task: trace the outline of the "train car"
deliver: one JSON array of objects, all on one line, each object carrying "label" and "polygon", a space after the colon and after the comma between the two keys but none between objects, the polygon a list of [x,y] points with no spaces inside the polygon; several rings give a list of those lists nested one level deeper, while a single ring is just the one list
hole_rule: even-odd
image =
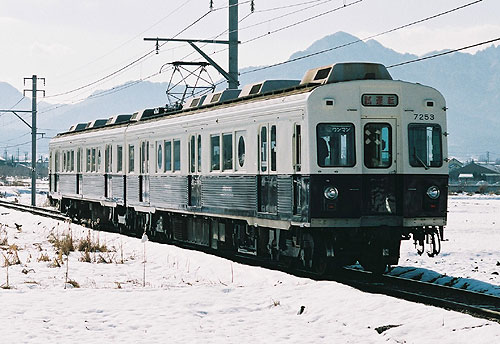
[{"label": "train car", "polygon": [[58,134],[50,143],[50,199],[64,212],[96,228],[111,228],[130,235],[141,235],[144,231],[157,240],[171,242],[187,242],[215,250],[225,250],[299,266],[322,273],[333,265],[354,264],[357,260],[368,270],[379,272],[398,263],[401,240],[413,237],[422,253],[425,240],[432,243],[430,255],[439,253],[439,241],[446,223],[448,170],[447,163],[446,105],[443,96],[433,88],[414,83],[393,80],[384,65],[370,63],[339,63],[307,71],[302,80],[269,80],[245,86],[241,90],[228,90],[188,100],[181,111],[161,108],[139,111],[123,121],[98,127],[75,125],[70,131]]}]

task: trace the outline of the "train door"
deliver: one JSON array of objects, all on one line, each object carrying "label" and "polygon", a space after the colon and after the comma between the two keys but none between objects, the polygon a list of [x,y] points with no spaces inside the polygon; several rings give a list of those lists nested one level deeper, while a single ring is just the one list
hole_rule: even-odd
[{"label": "train door", "polygon": [[104,158],[105,172],[104,176],[105,180],[105,197],[107,198],[111,198],[112,196],[112,174],[111,176],[112,168],[112,145],[106,145],[105,148],[105,154]]},{"label": "train door", "polygon": [[363,178],[362,182],[363,196],[363,200],[362,211],[363,215],[396,215],[397,211],[397,158],[396,160],[397,152],[397,128],[395,119],[363,119],[361,122],[362,128],[363,146]]},{"label": "train door", "polygon": [[149,141],[142,141],[140,145],[140,163],[139,186],[139,202],[149,203]]},{"label": "train door", "polygon": [[188,200],[190,206],[199,207],[201,206],[201,178],[200,180],[202,154],[201,149],[201,134],[191,134],[188,141],[189,167],[188,182],[189,186],[189,195]]},{"label": "train door", "polygon": [[259,171],[257,183],[258,185],[258,210],[259,212],[276,214],[278,210],[278,197],[277,162],[277,131],[276,124],[268,123],[269,124],[264,124],[259,127]]}]

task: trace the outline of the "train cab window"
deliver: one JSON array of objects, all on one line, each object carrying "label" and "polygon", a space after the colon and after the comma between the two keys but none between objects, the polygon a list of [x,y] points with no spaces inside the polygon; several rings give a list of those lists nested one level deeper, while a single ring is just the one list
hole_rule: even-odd
[{"label": "train cab window", "polygon": [[123,170],[123,149],[121,145],[117,145],[117,172],[122,172]]},{"label": "train cab window", "polygon": [[180,140],[174,140],[173,143],[173,159],[174,157],[173,170],[176,171],[180,171],[181,167],[181,152],[180,154],[181,149]]},{"label": "train cab window", "polygon": [[272,125],[271,127],[270,134],[270,153],[271,167],[271,171],[276,171],[277,161],[276,133],[276,125]]},{"label": "train cab window", "polygon": [[387,168],[391,166],[392,162],[392,133],[390,124],[386,123],[369,123],[364,126],[364,163],[367,168]]},{"label": "train cab window", "polygon": [[128,151],[128,172],[130,173],[134,172],[135,154],[134,149],[135,151],[134,145],[129,144],[128,147],[129,148]]},{"label": "train cab window", "polygon": [[198,135],[197,142],[197,171],[200,172],[201,172],[202,157],[201,144],[201,135]]},{"label": "train cab window", "polygon": [[409,162],[412,167],[423,167],[427,169],[431,167],[438,167],[442,166],[442,137],[440,125],[436,124],[409,124],[408,129],[408,133],[409,141],[408,145],[409,149]]},{"label": "train cab window", "polygon": [[268,138],[267,129],[266,125],[261,127],[260,138],[260,167],[262,172],[266,172],[267,170],[267,144]]},{"label": "train cab window", "polygon": [[165,141],[164,144],[165,163],[164,164],[165,171],[172,171],[172,145],[171,141]]},{"label": "train cab window", "polygon": [[354,125],[349,123],[345,124],[341,123],[321,123],[317,125],[317,162],[320,167],[351,167],[355,165],[355,144]]},{"label": "train cab window", "polygon": [[211,169],[212,171],[216,171],[220,170],[220,136],[218,135],[211,135]]},{"label": "train cab window", "polygon": [[162,142],[157,142],[157,168],[156,172],[162,172],[163,156],[162,146]]},{"label": "train cab window", "polygon": [[224,134],[222,135],[223,139],[223,170],[231,170],[233,167],[233,137],[232,133],[227,133],[229,134]]}]

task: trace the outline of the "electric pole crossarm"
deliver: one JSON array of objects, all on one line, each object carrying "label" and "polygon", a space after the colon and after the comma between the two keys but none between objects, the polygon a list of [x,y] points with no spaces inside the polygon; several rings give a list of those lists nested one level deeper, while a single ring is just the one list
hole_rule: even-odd
[{"label": "electric pole crossarm", "polygon": [[[15,115],[24,123],[31,129],[33,127],[29,124],[27,123],[29,122],[27,122],[19,115],[14,111],[11,110],[11,112]],[[21,111],[24,112],[33,112],[31,111]],[[19,112],[21,112],[20,110]]]},{"label": "electric pole crossarm", "polygon": [[[190,42],[202,43],[223,44],[229,44],[230,42],[231,41],[221,40],[209,40],[189,39],[183,39],[163,38],[144,38],[144,41],[155,41],[157,42],[162,41],[167,42],[171,41],[176,42],[185,42],[192,43]],[[237,42],[240,43],[242,42]]]},{"label": "electric pole crossarm", "polygon": [[228,73],[221,67],[212,59],[205,53],[192,42],[189,42],[190,45],[201,55],[220,73],[229,81],[236,81],[231,77],[232,76]]}]

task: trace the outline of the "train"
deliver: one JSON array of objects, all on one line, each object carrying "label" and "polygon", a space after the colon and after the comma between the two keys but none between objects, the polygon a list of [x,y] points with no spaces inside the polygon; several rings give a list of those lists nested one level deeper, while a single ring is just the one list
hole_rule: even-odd
[{"label": "train", "polygon": [[399,262],[401,241],[413,239],[420,255],[429,242],[428,255],[439,253],[447,218],[448,171],[446,117],[446,102],[440,92],[431,87],[393,79],[383,64],[351,62],[333,64],[308,70],[301,80],[266,80],[236,89],[228,89],[190,98],[180,107],[163,106],[77,124],[54,137],[49,143],[49,199],[63,213],[94,228],[111,230],[140,237],[143,233],[160,242],[185,243],[209,250],[229,252],[323,273],[335,267],[359,263],[367,270],[380,273]]}]

